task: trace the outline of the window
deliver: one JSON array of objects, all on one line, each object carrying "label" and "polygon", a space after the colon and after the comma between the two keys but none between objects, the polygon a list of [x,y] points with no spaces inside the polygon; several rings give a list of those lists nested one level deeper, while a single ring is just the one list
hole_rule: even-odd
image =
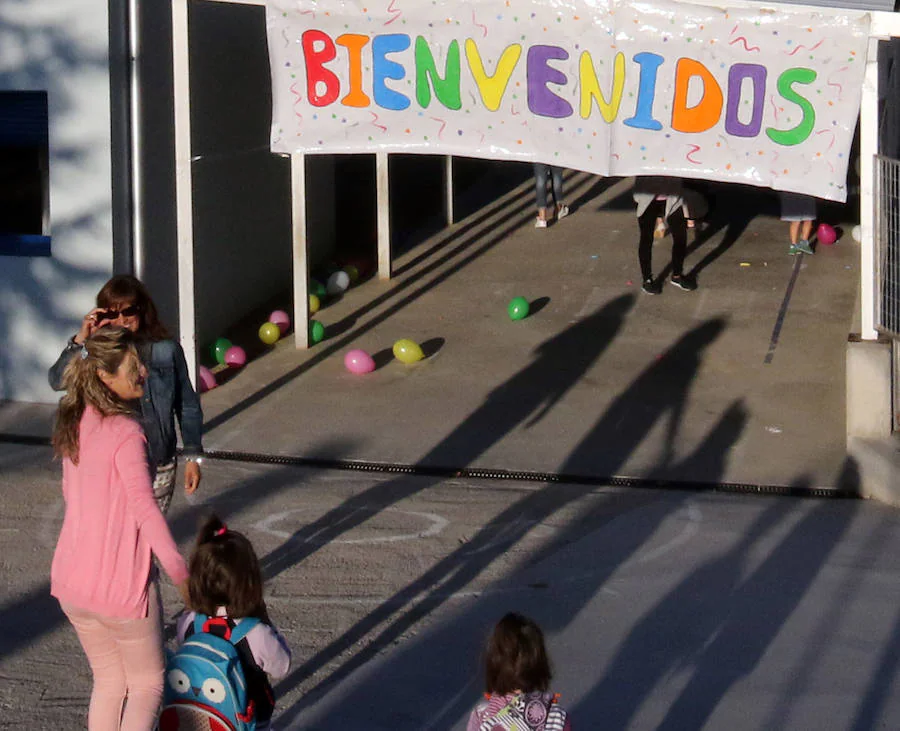
[{"label": "window", "polygon": [[48,105],[46,92],[37,91],[17,92],[0,92],[0,255],[33,256],[50,256],[48,141]]}]

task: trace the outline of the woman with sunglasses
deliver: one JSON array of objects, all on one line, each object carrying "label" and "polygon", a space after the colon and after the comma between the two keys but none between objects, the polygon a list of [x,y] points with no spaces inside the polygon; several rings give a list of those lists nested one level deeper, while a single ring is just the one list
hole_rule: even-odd
[{"label": "woman with sunglasses", "polygon": [[170,335],[158,317],[156,307],[145,286],[135,277],[128,275],[115,275],[101,288],[96,299],[97,306],[84,317],[80,329],[69,341],[56,363],[50,368],[48,376],[51,387],[63,391],[63,372],[74,354],[80,351],[85,340],[101,327],[110,325],[124,327],[136,335],[138,352],[149,373],[143,396],[137,401],[140,420],[147,438],[149,463],[153,477],[154,494],[163,514],[168,510],[174,490],[177,464],[175,418],[179,421],[186,460],[184,489],[187,494],[193,493],[199,486],[201,479],[200,459],[203,451],[201,442],[203,418],[199,399],[189,379],[183,348]]}]

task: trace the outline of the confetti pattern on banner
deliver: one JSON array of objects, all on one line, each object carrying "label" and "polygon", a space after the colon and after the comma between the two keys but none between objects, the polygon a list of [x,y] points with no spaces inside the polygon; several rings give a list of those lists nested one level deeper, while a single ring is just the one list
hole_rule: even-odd
[{"label": "confetti pattern on banner", "polygon": [[724,9],[668,1],[570,0],[551,3],[525,0],[267,0],[267,22],[273,86],[272,151],[282,153],[402,152],[545,162],[604,175],[660,174],[744,183],[845,201],[847,164],[859,107],[868,37],[868,15],[843,11]]}]

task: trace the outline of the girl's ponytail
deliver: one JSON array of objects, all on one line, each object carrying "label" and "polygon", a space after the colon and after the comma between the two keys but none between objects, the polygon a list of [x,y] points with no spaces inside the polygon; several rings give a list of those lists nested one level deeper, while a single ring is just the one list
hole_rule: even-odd
[{"label": "girl's ponytail", "polygon": [[227,526],[216,514],[212,513],[207,516],[200,525],[197,538],[197,546],[209,543],[215,539],[224,536],[227,532]]}]

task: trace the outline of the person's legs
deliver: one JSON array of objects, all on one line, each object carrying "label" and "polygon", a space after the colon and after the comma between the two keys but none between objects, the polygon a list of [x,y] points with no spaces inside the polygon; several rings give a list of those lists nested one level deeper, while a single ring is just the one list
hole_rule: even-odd
[{"label": "person's legs", "polygon": [[684,274],[683,270],[687,246],[687,225],[682,209],[678,206],[668,218],[669,228],[671,232],[673,241],[672,252],[672,275],[670,281],[675,285],[686,291],[693,291],[696,287],[696,282],[690,277]]},{"label": "person's legs", "polygon": [[804,240],[809,241],[812,235],[814,221],[809,219],[803,221],[801,227],[801,238]]},{"label": "person's legs", "polygon": [[553,187],[553,201],[556,205],[557,212],[563,205],[562,178],[562,168],[555,165],[550,165],[550,180]]},{"label": "person's legs", "polygon": [[791,253],[796,253],[813,254],[815,253],[811,246],[809,239],[812,233],[813,221],[805,219],[801,222],[796,222],[799,230],[799,241],[791,244]]},{"label": "person's legs", "polygon": [[812,227],[816,214],[816,202],[813,197],[789,193],[780,193],[781,205],[781,219],[789,222],[790,245],[788,254],[795,255],[800,253],[813,254],[814,252],[809,243],[809,238],[812,232]]},{"label": "person's legs", "polygon": [[686,221],[681,207],[677,207],[669,217],[667,222],[672,236],[672,272],[673,276],[679,277],[683,275],[683,267],[686,254],[687,242]]},{"label": "person's legs", "polygon": [[[639,233],[638,255],[642,279],[645,285],[653,282],[652,263],[653,232],[657,216],[658,206],[653,201],[638,219]],[[644,290],[648,291],[647,285]]]},{"label": "person's legs", "polygon": [[567,206],[563,197],[563,184],[562,177],[563,169],[555,166],[551,168],[553,183],[553,201],[556,205],[556,221],[569,215],[569,207]]},{"label": "person's legs", "polygon": [[63,610],[74,628],[87,658],[93,674],[93,685],[88,715],[88,731],[118,731],[124,702],[126,695],[126,683],[125,672],[116,641],[111,631],[100,618],[93,614],[63,604]]},{"label": "person's legs", "polygon": [[158,716],[163,693],[165,665],[161,618],[159,611],[158,587],[151,581],[149,589],[148,605],[149,609],[147,618],[116,623],[114,628],[116,641],[124,670],[127,687],[127,699],[121,725],[121,731],[151,731],[154,727]]},{"label": "person's legs", "polygon": [[548,217],[548,203],[547,188],[548,166],[540,163],[534,163],[535,193],[538,212],[537,220],[539,224],[542,220],[546,224]]}]

